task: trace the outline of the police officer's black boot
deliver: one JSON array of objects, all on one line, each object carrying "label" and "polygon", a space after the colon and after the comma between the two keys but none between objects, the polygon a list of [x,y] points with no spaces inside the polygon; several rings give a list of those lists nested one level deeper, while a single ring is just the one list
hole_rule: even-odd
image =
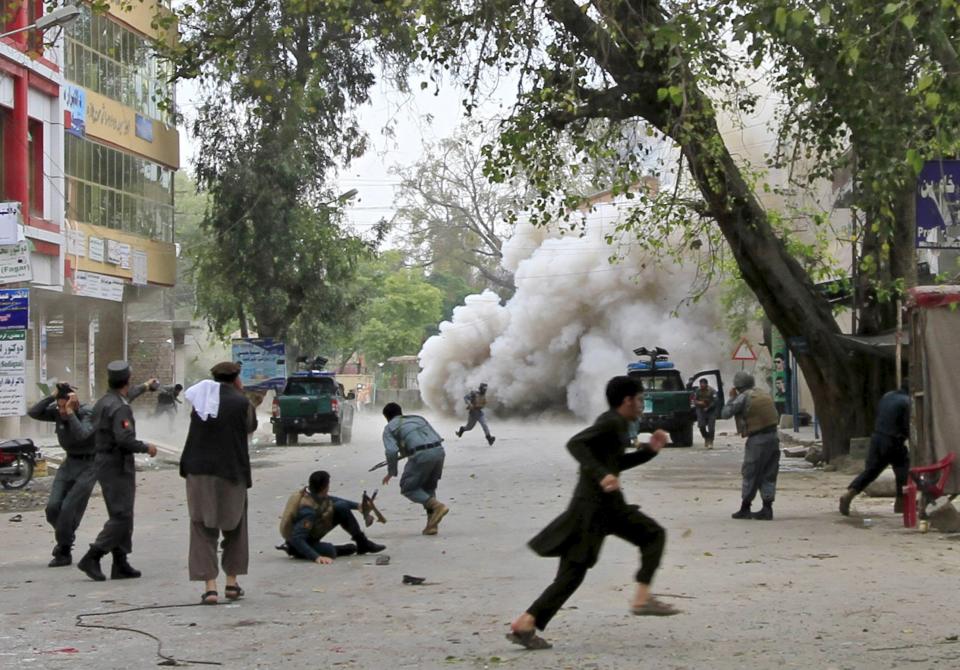
[{"label": "police officer's black boot", "polygon": [[742,503],[740,510],[736,512],[731,515],[733,519],[752,519],[753,517],[751,510],[751,502],[744,500]]},{"label": "police officer's black boot", "polygon": [[118,549],[112,550],[113,563],[111,573],[111,579],[122,579],[137,578],[141,577],[141,572],[133,568],[129,563],[127,559],[127,555]]},{"label": "police officer's black boot", "polygon": [[91,545],[89,549],[77,564],[78,569],[84,572],[87,576],[96,581],[105,581],[106,577],[103,573],[100,566],[100,559],[107,553]]},{"label": "police officer's black boot", "polygon": [[53,550],[52,554],[53,556],[52,560],[48,563],[48,567],[58,567],[69,566],[72,562],[71,546],[57,545]]},{"label": "police officer's black boot", "polygon": [[770,502],[764,501],[761,510],[753,514],[753,519],[758,520],[773,520],[773,513],[772,506],[773,502],[771,500]]},{"label": "police officer's black boot", "polygon": [[357,554],[361,555],[371,553],[378,553],[382,551],[386,548],[385,546],[371,541],[363,533],[358,536],[353,538],[356,543]]}]

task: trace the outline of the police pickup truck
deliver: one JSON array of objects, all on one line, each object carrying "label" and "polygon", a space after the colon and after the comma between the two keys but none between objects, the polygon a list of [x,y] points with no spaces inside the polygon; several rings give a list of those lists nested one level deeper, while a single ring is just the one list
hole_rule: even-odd
[{"label": "police pickup truck", "polygon": [[634,354],[642,359],[637,362],[628,364],[627,375],[640,380],[644,387],[644,410],[637,427],[637,432],[645,434],[661,428],[669,432],[672,446],[690,447],[693,443],[693,429],[696,422],[694,399],[695,385],[700,378],[707,378],[709,384],[718,392],[718,405],[715,411],[718,415],[724,401],[722,377],[719,370],[702,371],[690,377],[686,383],[665,349],[657,347],[651,350],[642,347],[634,350]]},{"label": "police pickup truck", "polygon": [[333,444],[349,443],[351,439],[354,405],[351,397],[345,396],[343,386],[336,381],[334,373],[313,370],[294,373],[288,377],[282,391],[274,398],[271,421],[277,446],[296,445],[301,434],[311,436],[317,433],[330,434]]}]

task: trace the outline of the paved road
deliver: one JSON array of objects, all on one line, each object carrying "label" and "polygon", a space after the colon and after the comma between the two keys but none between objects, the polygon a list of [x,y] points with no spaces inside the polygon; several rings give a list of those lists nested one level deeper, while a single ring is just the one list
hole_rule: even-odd
[{"label": "paved road", "polygon": [[[187,519],[182,482],[173,468],[140,473],[133,564],[145,572],[139,581],[93,583],[74,568],[46,569],[52,537],[40,512],[25,513],[21,524],[0,519],[4,533],[0,549],[0,668],[154,668],[156,642],[134,633],[75,627],[76,615],[156,604],[192,606],[87,618],[88,623],[136,627],[161,638],[164,652],[178,658],[220,662],[231,668],[654,668],[952,668],[960,666],[957,613],[958,544],[949,539],[902,530],[887,501],[856,502],[856,507],[875,521],[866,529],[860,517],[845,521],[835,511],[836,495],[848,478],[792,466],[783,471],[775,522],[734,522],[728,517],[738,504],[740,441],[720,437],[717,450],[673,449],[624,477],[625,494],[669,529],[668,550],[655,587],[688,613],[663,620],[631,617],[626,611],[637,554],[617,539],[610,539],[597,567],[548,631],[554,650],[526,653],[503,640],[507,624],[549,581],[556,562],[535,557],[524,542],[564,508],[576,471],[562,444],[578,425],[564,421],[493,424],[499,440],[489,448],[478,430],[457,441],[453,420],[436,422],[450,438],[441,496],[452,508],[437,537],[422,537],[423,512],[401,499],[395,483],[379,497],[390,523],[372,527],[371,537],[388,545],[391,565],[377,567],[371,557],[345,558],[328,567],[290,560],[275,550],[277,517],[285,499],[316,468],[332,472],[334,493],[354,497],[378,485],[365,469],[382,458],[379,441],[382,419],[367,415],[352,444],[333,448],[323,439],[310,446],[258,449],[250,503],[252,567],[242,582],[249,597],[235,605],[195,606],[202,588],[186,580]],[[95,498],[80,531],[81,543],[89,542],[105,518],[102,499]],[[403,573],[426,577],[423,587],[401,586]]]}]

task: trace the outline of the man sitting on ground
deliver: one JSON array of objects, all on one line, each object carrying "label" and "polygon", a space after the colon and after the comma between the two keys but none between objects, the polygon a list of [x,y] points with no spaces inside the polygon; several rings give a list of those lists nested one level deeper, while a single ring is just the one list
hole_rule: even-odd
[{"label": "man sitting on ground", "polygon": [[[288,500],[280,521],[280,532],[285,542],[278,547],[294,557],[301,558],[323,565],[331,564],[336,558],[356,554],[378,553],[386,547],[373,542],[366,537],[352,511],[361,507],[356,503],[329,495],[330,475],[325,471],[315,471],[310,476],[308,486],[293,493]],[[350,535],[354,543],[336,545],[321,540],[337,525]],[[370,509],[360,509],[366,518]],[[364,499],[365,507],[368,499]]]}]

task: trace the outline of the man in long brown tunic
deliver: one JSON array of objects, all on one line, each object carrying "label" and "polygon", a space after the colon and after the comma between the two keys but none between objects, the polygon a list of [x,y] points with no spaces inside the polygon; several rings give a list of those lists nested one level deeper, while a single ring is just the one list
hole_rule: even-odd
[{"label": "man in long brown tunic", "polygon": [[217,541],[223,536],[222,568],[226,574],[225,596],[234,601],[245,594],[237,581],[237,576],[247,574],[249,558],[247,522],[247,489],[252,485],[247,436],[257,429],[256,411],[243,392],[239,377],[240,365],[230,362],[222,362],[210,369],[214,379],[202,381],[186,391],[186,396],[193,406],[189,431],[180,464],[180,473],[186,480],[187,503],[191,521],[189,557],[189,580],[206,582],[202,600],[203,604],[216,604],[218,600],[217,585]]},{"label": "man in long brown tunic", "polygon": [[643,410],[642,384],[637,379],[622,376],[611,379],[605,390],[610,410],[599,416],[592,426],[574,436],[566,446],[580,465],[579,479],[569,508],[529,542],[529,546],[540,556],[560,557],[559,571],[554,581],[533,604],[512,623],[507,639],[530,649],[545,649],[552,646],[536,634],[537,629],[542,630],[581,584],[589,569],[596,564],[605,536],[614,535],[640,547],[641,566],[636,575],[637,586],[630,610],[635,615],[669,616],[680,612],[651,596],[649,587],[661,559],[665,543],[665,531],[653,519],[640,512],[639,506],[627,504],[620,489],[619,475],[622,471],[644,463],[655,457],[666,443],[668,436],[663,430],[656,431],[647,445],[632,453],[625,453],[630,443],[629,423],[638,419]]}]

